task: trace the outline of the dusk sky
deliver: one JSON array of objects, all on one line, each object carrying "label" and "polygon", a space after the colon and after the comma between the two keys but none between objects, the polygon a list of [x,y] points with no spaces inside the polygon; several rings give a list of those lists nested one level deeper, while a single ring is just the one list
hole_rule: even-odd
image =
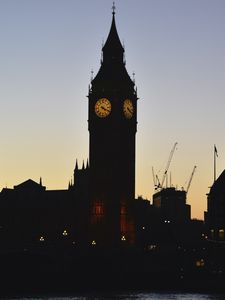
[{"label": "dusk sky", "polygon": [[[225,0],[116,0],[116,22],[119,35],[125,46],[126,66],[130,76],[135,71],[135,79],[138,91],[138,129],[136,143],[136,196],[140,195],[151,200],[154,192],[152,173],[152,165],[161,179],[173,144],[179,142],[171,164],[172,183],[176,188],[186,187],[194,165],[198,165],[188,195],[187,203],[192,205],[192,218],[202,218],[207,202],[206,196],[213,181],[213,148],[215,143],[218,151],[217,174],[221,173],[225,166]],[[88,107],[87,97],[92,68],[95,76],[100,66],[102,42],[106,40],[110,28],[112,16],[111,12],[112,0],[0,0],[0,102],[1,106],[0,129],[0,190],[4,187],[12,187],[30,178],[38,182],[41,176],[44,185],[49,189],[66,189],[72,175],[76,158],[81,166],[83,159],[87,161],[89,149],[89,136],[87,123]]]}]

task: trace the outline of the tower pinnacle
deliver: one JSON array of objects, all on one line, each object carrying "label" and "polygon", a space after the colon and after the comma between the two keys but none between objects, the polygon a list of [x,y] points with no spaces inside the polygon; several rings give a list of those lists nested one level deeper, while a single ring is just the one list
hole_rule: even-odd
[{"label": "tower pinnacle", "polygon": [[115,2],[113,0],[112,13],[114,15],[115,15],[116,5],[115,7]]},{"label": "tower pinnacle", "polygon": [[105,43],[102,48],[102,53],[101,66],[98,72],[91,82],[91,88],[92,92],[102,91],[123,90],[126,88],[126,92],[128,89],[132,94],[134,91],[134,83],[131,79],[127,72],[125,65],[124,54],[124,48],[121,42],[117,31],[115,17],[115,2],[113,2],[112,11],[112,20],[110,30],[107,38]]},{"label": "tower pinnacle", "polygon": [[78,170],[78,162],[76,158],[75,170]]},{"label": "tower pinnacle", "polygon": [[116,61],[122,63],[123,63],[123,57],[124,49],[121,43],[119,36],[117,32],[115,18],[115,5],[113,5],[113,13],[111,26],[109,34],[105,43],[105,44],[102,49],[103,53],[103,63],[107,61],[108,62],[113,63]]}]

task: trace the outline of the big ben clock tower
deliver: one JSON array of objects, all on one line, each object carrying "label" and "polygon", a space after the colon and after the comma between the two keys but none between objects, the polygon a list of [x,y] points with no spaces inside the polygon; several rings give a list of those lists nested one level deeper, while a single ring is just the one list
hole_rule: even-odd
[{"label": "big ben clock tower", "polygon": [[108,246],[113,247],[123,244],[132,245],[135,241],[135,233],[132,209],[135,196],[135,136],[137,128],[137,95],[134,84],[127,72],[125,67],[124,50],[118,35],[115,22],[115,11],[113,7],[112,23],[108,37],[102,49],[102,59],[100,68],[97,74],[91,83],[88,97],[89,101],[89,117],[88,124],[90,140],[89,142],[90,180],[90,187],[89,191],[90,201],[90,243],[93,245]]}]

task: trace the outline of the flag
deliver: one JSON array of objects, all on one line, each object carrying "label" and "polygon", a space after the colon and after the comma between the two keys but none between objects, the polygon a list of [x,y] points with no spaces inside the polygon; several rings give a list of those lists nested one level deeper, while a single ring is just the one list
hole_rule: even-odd
[{"label": "flag", "polygon": [[218,154],[216,146],[214,144],[214,152],[217,157],[218,157]]}]

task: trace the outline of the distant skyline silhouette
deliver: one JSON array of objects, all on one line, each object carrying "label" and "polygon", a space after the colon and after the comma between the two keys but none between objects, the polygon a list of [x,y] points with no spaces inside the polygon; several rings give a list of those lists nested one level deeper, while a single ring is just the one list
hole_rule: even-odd
[{"label": "distant skyline silhouette", "polygon": [[[142,195],[151,201],[154,190],[152,176],[152,166],[161,178],[172,146],[177,140],[178,148],[171,163],[172,183],[180,188],[187,183],[194,165],[198,166],[194,176],[187,199],[192,208],[192,217],[203,218],[203,212],[206,208],[206,194],[213,181],[213,165],[214,143],[218,149],[217,167],[217,178],[225,166],[224,116],[225,76],[224,1],[192,0],[184,2],[160,0],[135,2],[137,1],[116,1],[117,28],[126,50],[127,69],[131,77],[134,71],[138,91],[138,123],[136,165],[136,195]],[[6,186],[11,187],[31,178],[38,181],[41,176],[44,184],[48,189],[67,188],[77,157],[80,165],[88,158],[87,102],[86,97],[93,68],[95,76],[99,67],[101,43],[106,40],[110,23],[112,1],[53,1],[47,0],[43,2],[23,0],[14,1],[4,1],[0,4],[1,34],[2,40],[0,77],[1,81],[0,98],[2,116],[0,120],[1,133],[0,162],[1,169],[0,180],[0,189]]]},{"label": "distant skyline silhouette", "polygon": [[[2,137],[3,153],[9,159],[13,154],[14,160],[2,169],[7,179],[6,169],[11,171],[11,180],[27,175],[26,179],[10,187],[3,187],[0,193],[0,263],[2,271],[0,294],[4,296],[57,295],[72,294],[77,291],[97,291],[174,290],[223,292],[225,276],[225,170],[217,177],[217,162],[223,153],[218,141],[209,146],[212,157],[205,165],[210,175],[210,160],[213,166],[213,178],[209,193],[204,194],[207,209],[204,213],[204,221],[192,217],[191,212],[198,199],[204,179],[201,165],[191,202],[187,199],[195,172],[201,158],[206,159],[200,151],[201,144],[205,153],[215,135],[220,119],[215,119],[214,108],[209,89],[216,86],[206,84],[208,77],[199,70],[195,78],[193,70],[206,60],[192,52],[190,44],[186,43],[187,52],[178,47],[173,60],[169,49],[175,40],[174,31],[166,31],[173,38],[158,59],[161,72],[157,73],[158,67],[148,74],[147,93],[150,97],[144,110],[145,100],[139,100],[139,86],[134,72],[129,70],[129,59],[136,58],[126,56],[125,45],[121,40],[115,16],[116,7],[113,1],[110,29],[100,49],[100,59],[96,73],[91,69],[86,102],[86,114],[81,113],[81,100],[76,91],[68,88],[71,84],[78,89],[82,88],[82,74],[77,78],[73,76],[70,62],[81,61],[87,65],[86,54],[75,46],[81,44],[88,30],[76,28],[80,35],[74,39],[70,21],[66,16],[58,28],[51,20],[62,15],[62,11],[55,10],[43,27],[47,45],[36,43],[40,28],[33,26],[34,13],[21,16],[18,28],[13,25],[14,38],[18,37],[17,48],[11,48],[15,55],[4,56],[5,80],[15,78],[11,88],[6,91],[14,93],[17,100],[27,92],[13,65],[12,61],[25,64],[21,71],[31,93],[30,101],[25,97],[20,102],[10,101],[4,107],[8,112],[3,113],[7,133]],[[75,157],[71,163],[72,171],[68,177],[67,186],[63,188],[57,181],[64,176],[62,165],[71,159],[71,152]],[[152,175],[153,193],[147,199],[139,194],[146,181],[150,187],[150,174]],[[88,151],[80,141],[83,123],[88,133]],[[51,189],[45,180],[46,174],[45,169],[52,177],[55,188]],[[182,186],[177,185],[191,164],[191,172]],[[146,61],[146,67],[138,70],[144,73],[148,69],[149,57],[139,55],[139,61]],[[67,52],[69,40],[75,40],[74,52]],[[37,170],[41,171],[39,182],[32,179]],[[32,12],[38,11],[36,0],[30,7]],[[184,3],[185,13],[179,24],[183,24],[188,8]],[[159,151],[155,154],[156,160],[149,154],[160,146]],[[172,149],[164,146],[174,138]],[[182,153],[182,146],[189,141],[190,145]],[[203,102],[202,95],[207,92],[208,102]],[[77,74],[81,65],[72,64]],[[167,151],[165,162],[158,160]],[[191,42],[196,31],[189,31]],[[179,2],[174,2],[176,8],[181,13]],[[173,61],[175,65],[167,73],[168,67]],[[21,26],[29,23],[30,31]],[[35,16],[44,17],[46,10]],[[135,48],[143,44],[135,40]],[[34,52],[38,58],[28,57]],[[146,82],[141,76],[140,86]],[[150,82],[160,89],[152,89]],[[150,59],[152,66],[158,63]],[[53,48],[63,51],[54,53]],[[174,178],[174,169],[179,172]],[[14,2],[9,11],[16,7]],[[58,10],[61,2],[55,4]],[[144,107],[138,113],[142,102]],[[60,64],[64,59],[66,66]],[[78,162],[82,157],[82,166]],[[134,35],[127,35],[134,40]],[[207,131],[207,124],[212,131]],[[136,138],[143,127],[143,132]],[[149,133],[145,138],[142,133]],[[184,53],[188,59],[184,61]],[[53,31],[46,32],[52,27]],[[76,79],[72,84],[71,78]]]}]

